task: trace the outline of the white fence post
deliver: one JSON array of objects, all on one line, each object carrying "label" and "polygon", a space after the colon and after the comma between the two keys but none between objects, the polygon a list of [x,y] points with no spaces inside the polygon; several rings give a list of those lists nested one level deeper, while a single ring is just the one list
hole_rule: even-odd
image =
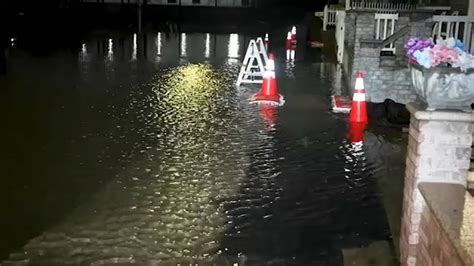
[{"label": "white fence post", "polygon": [[344,43],[345,29],[345,18],[346,12],[341,10],[340,11],[336,11],[336,35],[337,55],[337,62],[340,64],[344,63],[343,62]]},{"label": "white fence post", "polygon": [[323,13],[324,13],[323,22],[323,31],[326,31],[327,30],[328,18],[328,5],[325,5]]}]

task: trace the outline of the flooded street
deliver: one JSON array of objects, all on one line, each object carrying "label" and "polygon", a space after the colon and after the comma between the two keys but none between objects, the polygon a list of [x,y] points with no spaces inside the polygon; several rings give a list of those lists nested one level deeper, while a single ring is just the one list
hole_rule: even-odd
[{"label": "flooded street", "polygon": [[259,86],[234,86],[248,41],[253,37],[242,34],[187,33],[171,34],[148,32],[143,36],[132,33],[111,33],[106,36],[89,36],[75,50],[60,50],[40,56],[26,52],[19,47],[9,50],[9,67],[7,75],[0,78],[2,93],[0,108],[3,117],[0,204],[2,211],[0,226],[0,265],[35,264],[39,265],[135,263],[141,265],[330,265],[394,265],[393,221],[399,220],[397,185],[403,174],[404,143],[401,133],[388,136],[378,132],[369,132],[367,146],[355,145],[347,141],[347,116],[330,113],[330,96],[343,90],[340,69],[331,63],[323,63],[316,54],[297,52],[295,61],[285,61],[285,50],[276,50],[276,72],[280,92],[285,96],[286,104],[279,108],[249,105],[248,98],[259,90]]}]

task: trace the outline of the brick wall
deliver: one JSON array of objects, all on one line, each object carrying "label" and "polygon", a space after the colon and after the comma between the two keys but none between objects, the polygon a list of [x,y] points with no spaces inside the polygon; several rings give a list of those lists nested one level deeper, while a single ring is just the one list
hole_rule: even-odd
[{"label": "brick wall", "polygon": [[417,250],[417,255],[416,264],[425,266],[438,265],[460,266],[464,265],[454,246],[445,230],[442,227],[435,215],[430,208],[426,207],[421,215],[419,244]]},{"label": "brick wall", "polygon": [[[404,189],[402,217],[400,237],[400,249],[402,265],[426,265],[417,263],[417,256],[423,210],[426,209],[426,203],[418,187],[419,182],[434,182],[466,185],[467,175],[469,169],[472,138],[472,118],[465,119],[461,114],[462,120],[454,121],[458,113],[452,113],[453,121],[435,120],[437,112],[423,112],[417,105],[408,104],[408,108],[412,114],[410,125],[404,184]],[[419,119],[419,113],[431,118]]]},{"label": "brick wall", "polygon": [[424,12],[405,12],[399,13],[399,18],[395,28],[395,32],[407,25],[411,25],[410,33],[404,36],[395,42],[396,52],[396,56],[389,59],[384,59],[380,57],[380,52],[381,48],[359,43],[361,39],[375,39],[375,11],[348,11],[346,15],[345,28],[346,26],[345,39],[345,47],[343,65],[347,83],[350,88],[354,88],[355,78],[355,73],[362,70],[365,74],[365,85],[368,101],[373,102],[383,102],[387,97],[401,103],[406,103],[414,101],[417,97],[412,88],[411,77],[403,45],[407,39],[414,36],[421,37],[430,37],[432,23],[430,19],[433,14]]}]

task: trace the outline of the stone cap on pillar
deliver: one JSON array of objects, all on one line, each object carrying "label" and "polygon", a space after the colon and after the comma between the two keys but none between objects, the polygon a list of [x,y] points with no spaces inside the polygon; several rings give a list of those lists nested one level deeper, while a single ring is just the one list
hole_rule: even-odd
[{"label": "stone cap on pillar", "polygon": [[418,120],[442,121],[461,122],[467,122],[474,123],[474,112],[472,111],[470,112],[451,110],[427,111],[425,106],[418,102],[416,103],[408,103],[406,106],[409,112]]}]

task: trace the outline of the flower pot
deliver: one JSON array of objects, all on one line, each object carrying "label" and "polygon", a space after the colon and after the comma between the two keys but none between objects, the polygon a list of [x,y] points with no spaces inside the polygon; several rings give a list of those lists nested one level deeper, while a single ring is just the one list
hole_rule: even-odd
[{"label": "flower pot", "polygon": [[410,63],[412,81],[415,91],[418,95],[427,105],[427,110],[431,111],[445,109],[453,110],[472,111],[471,104],[474,103],[474,69],[463,72],[458,68],[442,67],[426,68],[416,63]]}]

